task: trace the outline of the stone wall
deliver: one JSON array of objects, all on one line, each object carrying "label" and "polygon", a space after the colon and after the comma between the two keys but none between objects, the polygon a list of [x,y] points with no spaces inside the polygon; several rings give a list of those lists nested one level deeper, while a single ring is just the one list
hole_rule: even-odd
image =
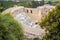
[{"label": "stone wall", "polygon": [[41,20],[44,16],[48,15],[49,11],[51,11],[51,9],[56,8],[54,6],[46,5],[42,6],[40,6],[36,8],[28,8],[21,6],[14,7],[9,9],[9,10],[14,16],[18,14],[18,13],[25,12],[27,16],[28,15],[35,23],[36,21],[36,23],[41,21]]},{"label": "stone wall", "polygon": [[25,10],[24,11],[33,21],[38,22],[41,18],[41,13],[40,9],[36,8],[24,8]]}]

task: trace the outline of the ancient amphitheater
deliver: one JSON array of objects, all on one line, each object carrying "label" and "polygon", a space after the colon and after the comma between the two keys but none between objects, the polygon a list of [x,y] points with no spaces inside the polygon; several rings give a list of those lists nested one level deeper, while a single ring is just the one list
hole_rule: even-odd
[{"label": "ancient amphitheater", "polygon": [[[40,21],[43,15],[42,16],[40,7],[36,8],[26,8],[22,6],[14,6],[16,7],[12,7],[2,12],[5,13],[11,13],[18,22],[22,24],[24,32],[25,37],[31,39],[32,40],[34,38],[38,37],[42,39],[45,34],[45,30],[40,27],[37,23],[39,21]],[[51,9],[50,7],[49,11]],[[46,14],[47,14],[47,13],[46,12]]]}]

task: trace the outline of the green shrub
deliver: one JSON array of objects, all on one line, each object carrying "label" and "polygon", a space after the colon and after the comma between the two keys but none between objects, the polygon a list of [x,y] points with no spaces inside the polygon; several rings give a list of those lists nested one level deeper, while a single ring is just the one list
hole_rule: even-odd
[{"label": "green shrub", "polygon": [[0,14],[0,40],[24,40],[24,37],[22,28],[21,24],[20,24],[9,14]]},{"label": "green shrub", "polygon": [[49,33],[47,34],[46,35],[43,39],[44,40],[60,40],[60,3],[55,7],[56,8],[49,12],[49,14],[44,18],[43,18],[42,22],[39,24],[43,27],[46,28],[47,31],[48,29]]}]

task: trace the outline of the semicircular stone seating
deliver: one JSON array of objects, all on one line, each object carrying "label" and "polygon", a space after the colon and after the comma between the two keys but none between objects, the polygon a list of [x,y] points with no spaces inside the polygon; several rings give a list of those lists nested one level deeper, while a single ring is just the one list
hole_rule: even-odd
[{"label": "semicircular stone seating", "polygon": [[[3,13],[5,13],[5,12],[8,13],[8,12],[13,12],[13,16],[16,13],[16,15],[14,17],[20,23],[20,21],[24,29],[23,29],[25,37],[32,39],[38,37],[42,39],[45,34],[45,30],[41,28],[41,27],[35,23],[34,21],[31,20],[31,18],[28,15],[26,15],[26,13],[24,11],[23,12],[16,12],[16,11],[14,11],[14,10],[18,10],[19,9],[21,10],[21,8],[20,7],[14,7],[6,10]],[[22,9],[24,9],[22,8]],[[13,9],[15,9],[13,10]],[[7,12],[7,11],[9,11]]]},{"label": "semicircular stone seating", "polygon": [[[29,27],[24,27],[25,29],[25,36],[30,37],[28,38],[34,38],[34,36],[36,37],[40,36],[38,37],[42,38],[45,32],[39,25],[35,24],[35,22],[31,20],[29,16],[24,13],[26,12],[22,12],[18,14],[15,16],[16,19],[21,22],[27,26]],[[32,36],[33,36],[33,37],[32,37]]]}]

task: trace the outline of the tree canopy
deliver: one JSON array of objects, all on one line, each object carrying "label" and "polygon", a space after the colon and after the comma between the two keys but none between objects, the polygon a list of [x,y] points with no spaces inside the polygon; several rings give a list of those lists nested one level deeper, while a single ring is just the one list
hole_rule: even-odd
[{"label": "tree canopy", "polygon": [[9,14],[9,13],[7,14],[0,14],[0,40],[24,40],[24,37],[22,28],[21,24],[20,24],[13,18],[14,17]]},{"label": "tree canopy", "polygon": [[54,7],[56,8],[54,9],[51,11],[50,11],[48,15],[43,18],[41,23],[40,24],[43,28],[47,28],[45,29],[49,31],[49,33],[42,39],[45,40],[60,40],[60,3],[56,5],[58,6]]}]

